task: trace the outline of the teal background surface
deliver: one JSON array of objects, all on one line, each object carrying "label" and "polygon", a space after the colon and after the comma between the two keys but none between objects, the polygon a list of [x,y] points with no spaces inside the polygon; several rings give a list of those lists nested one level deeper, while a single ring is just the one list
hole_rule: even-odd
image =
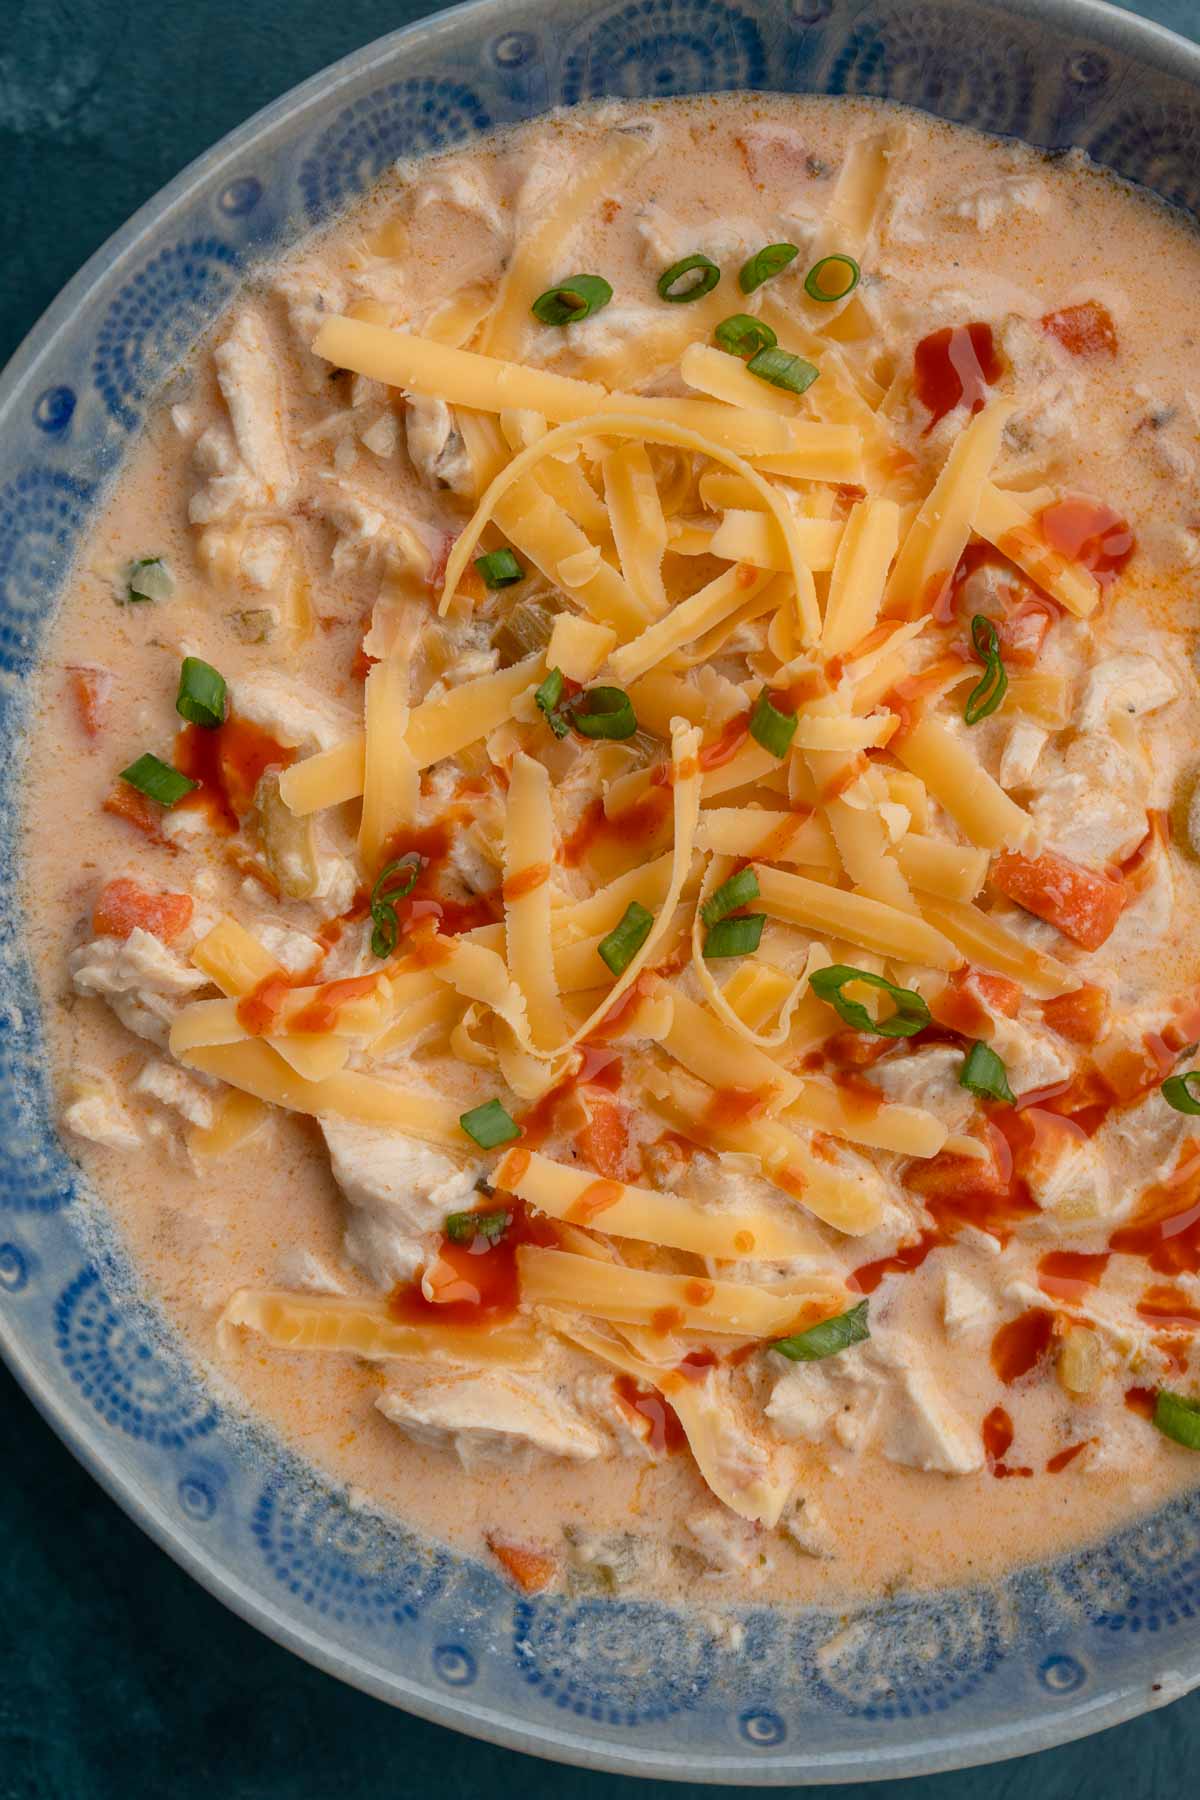
[{"label": "teal background surface", "polygon": [[[228,1613],[150,1544],[72,1460],[8,1376],[0,1369],[0,1800],[122,1800],[133,1795],[224,1800],[365,1800],[397,1792],[470,1800],[483,1793],[580,1796],[580,1800],[614,1800],[630,1779],[559,1768],[467,1740],[389,1709],[301,1663]],[[0,0],[0,363],[5,360],[69,276],[132,212],[190,160],[264,104],[336,58],[434,8],[412,0],[87,0]],[[1169,1800],[1195,1790],[1195,1756],[1200,1747],[1199,1691],[1168,1709],[1073,1746],[983,1770],[890,1784],[915,1800],[1008,1800],[1033,1792],[1039,1800]],[[1134,10],[1200,39],[1200,0],[1155,0]],[[736,1792],[655,1782],[637,1787],[680,1796]],[[865,1785],[808,1792],[866,1797],[883,1789]]]}]

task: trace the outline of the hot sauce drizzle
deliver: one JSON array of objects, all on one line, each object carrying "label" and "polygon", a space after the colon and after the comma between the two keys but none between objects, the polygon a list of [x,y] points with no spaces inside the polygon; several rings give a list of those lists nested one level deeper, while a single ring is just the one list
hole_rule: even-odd
[{"label": "hot sauce drizzle", "polygon": [[966,404],[972,413],[979,411],[986,402],[988,391],[1002,373],[1003,363],[996,349],[991,327],[982,321],[963,326],[943,328],[922,339],[914,349],[914,391],[931,416],[925,432],[931,431],[939,420],[960,404]]}]

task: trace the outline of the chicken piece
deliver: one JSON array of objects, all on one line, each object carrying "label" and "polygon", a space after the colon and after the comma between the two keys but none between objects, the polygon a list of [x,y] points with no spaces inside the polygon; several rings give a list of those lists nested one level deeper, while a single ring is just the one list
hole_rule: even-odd
[{"label": "chicken piece", "polygon": [[321,1121],[334,1176],[350,1208],[344,1241],[345,1254],[378,1288],[387,1289],[399,1281],[411,1281],[429,1258],[433,1240],[449,1213],[470,1208],[475,1199],[475,1170],[462,1168],[440,1151],[397,1132],[328,1117]]},{"label": "chicken piece", "polygon": [[1032,780],[1042,752],[1049,738],[1049,732],[1028,720],[1020,719],[1012,726],[1001,754],[998,772],[999,785],[1008,790],[1025,786]]},{"label": "chicken piece", "polygon": [[142,1140],[135,1121],[120,1101],[107,1077],[94,1072],[84,1072],[72,1078],[73,1098],[63,1111],[62,1122],[65,1128],[75,1135],[107,1148],[131,1150],[141,1148]]},{"label": "chicken piece", "polygon": [[475,485],[473,468],[450,408],[442,399],[412,395],[406,405],[404,418],[406,443],[410,459],[416,469],[433,488],[445,488],[468,497],[474,497]]},{"label": "chicken piece", "polygon": [[1135,652],[1124,652],[1102,660],[1092,667],[1085,683],[1079,710],[1079,727],[1084,732],[1102,730],[1113,713],[1118,712],[1137,718],[1159,710],[1177,697],[1178,688],[1172,675],[1152,656]]},{"label": "chicken piece", "polygon": [[930,1372],[912,1366],[901,1371],[883,1412],[882,1454],[892,1462],[922,1470],[954,1474],[972,1473],[983,1466],[984,1458],[980,1435],[954,1412],[940,1392]]},{"label": "chicken piece", "polygon": [[958,1343],[993,1327],[998,1318],[998,1311],[991,1297],[967,1276],[952,1268],[945,1270],[943,1285],[943,1319],[947,1339],[952,1343]]},{"label": "chicken piece", "polygon": [[279,373],[264,322],[253,309],[246,308],[236,318],[230,334],[213,352],[218,384],[227,407],[239,460],[254,481],[258,505],[285,507],[295,492],[295,482],[284,431],[284,403]]},{"label": "chicken piece", "polygon": [[760,1529],[723,1508],[710,1507],[684,1518],[684,1529],[710,1570],[718,1574],[752,1572],[760,1581],[765,1573],[765,1553]]},{"label": "chicken piece", "polygon": [[230,711],[270,734],[280,745],[307,753],[333,748],[349,739],[362,726],[349,711],[307,685],[276,670],[264,669],[230,682]]},{"label": "chicken piece", "polygon": [[527,1467],[542,1455],[590,1462],[605,1453],[605,1441],[599,1433],[538,1378],[496,1370],[425,1372],[394,1381],[375,1403],[385,1417],[416,1442],[453,1449],[469,1471],[497,1463]]},{"label": "chicken piece", "polygon": [[141,927],[135,927],[125,939],[103,935],[81,946],[69,955],[68,966],[73,986],[78,994],[104,999],[127,1029],[165,1049],[172,1023],[184,1001],[209,984],[207,976],[188,965],[175,950]]},{"label": "chicken piece", "polygon": [[153,1100],[177,1115],[182,1122],[205,1130],[210,1129],[214,1121],[216,1089],[172,1062],[156,1058],[147,1062],[132,1083],[131,1093]]},{"label": "chicken piece", "polygon": [[961,1129],[972,1115],[975,1103],[970,1093],[960,1085],[959,1078],[963,1064],[963,1052],[951,1046],[940,1045],[887,1057],[864,1072],[865,1078],[881,1089],[890,1101],[926,1109],[934,1114],[953,1133]]},{"label": "chicken piece", "polygon": [[1147,834],[1147,784],[1145,774],[1109,733],[1096,729],[1075,739],[1064,751],[1044,749],[1037,768],[1037,794],[1029,808],[1046,844],[1068,859],[1096,869],[1125,860]]}]

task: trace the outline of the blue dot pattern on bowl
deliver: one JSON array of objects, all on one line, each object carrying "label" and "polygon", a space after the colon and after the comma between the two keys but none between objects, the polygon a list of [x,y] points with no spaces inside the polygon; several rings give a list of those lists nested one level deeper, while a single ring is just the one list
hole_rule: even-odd
[{"label": "blue dot pattern on bowl", "polygon": [[396,159],[446,148],[490,127],[492,120],[475,91],[459,82],[412,79],[394,83],[346,107],[325,130],[297,172],[309,220],[317,221],[365,191]]},{"label": "blue dot pattern on bowl", "polygon": [[718,0],[636,0],[631,4],[589,20],[584,44],[573,43],[564,62],[563,99],[569,103],[610,95],[632,98],[662,98],[706,91],[726,91],[761,86],[766,71],[761,31],[755,20],[738,6]]},{"label": "blue dot pattern on bowl", "polygon": [[[563,1753],[637,1768],[640,1751],[672,1758],[672,1772],[824,1779],[939,1767],[948,1731],[1019,1747],[1024,1721],[1043,1736],[1065,1735],[1079,1719],[1107,1723],[1164,1668],[1200,1668],[1200,1493],[1175,1502],[1094,1547],[1014,1575],[996,1590],[895,1596],[850,1617],[756,1605],[717,1625],[705,1612],[628,1599],[514,1593],[497,1575],[367,1511],[213,1394],[158,1310],[139,1293],[123,1247],[97,1238],[99,1209],[71,1203],[79,1179],[52,1132],[35,995],[19,955],[21,924],[11,830],[0,842],[0,977],[0,1325],[39,1374],[39,1396],[134,1507],[148,1495],[159,1531],[217,1570],[252,1615],[302,1641],[317,1659],[435,1716],[474,1720],[531,1748],[548,1732]],[[354,199],[397,158],[450,146],[535,109],[603,96],[648,97],[755,86],[891,98],[1057,150],[1075,144],[1179,204],[1200,210],[1200,78],[1145,72],[1114,25],[1037,19],[975,0],[633,0],[545,9],[515,0],[501,27],[453,14],[427,38],[406,39],[297,117],[260,127],[177,203],[115,251],[68,323],[47,336],[38,362],[0,400],[0,666],[0,721],[10,743],[23,729],[26,675],[73,550],[129,434],[263,249]],[[0,818],[12,823],[19,799],[14,758],[0,759]]]},{"label": "blue dot pattern on bowl", "polygon": [[833,62],[830,78],[831,91],[848,95],[867,95],[924,107],[950,119],[997,132],[1027,136],[1033,112],[1036,72],[1032,50],[1025,52],[1015,37],[1005,57],[970,53],[960,9],[952,5],[898,4],[878,9],[852,29]]},{"label": "blue dot pattern on bowl", "polygon": [[94,493],[93,485],[64,471],[31,466],[0,487],[0,669],[10,673],[21,672],[29,665],[44,616],[64,573]]},{"label": "blue dot pattern on bowl", "polygon": [[150,1320],[140,1332],[129,1302],[113,1303],[96,1267],[88,1266],[61,1292],[56,1307],[56,1341],[64,1370],[96,1412],[131,1436],[175,1448],[209,1434],[217,1423],[217,1408],[202,1387],[185,1370],[176,1351],[165,1341],[154,1342]]},{"label": "blue dot pattern on bowl", "polygon": [[523,1600],[515,1610],[514,1653],[526,1680],[546,1699],[580,1717],[615,1724],[634,1725],[662,1719],[698,1705],[712,1677],[715,1638],[698,1617],[684,1621],[679,1615],[654,1604],[589,1597],[581,1599],[546,1598],[534,1604]]},{"label": "blue dot pattern on bowl", "polygon": [[140,421],[146,399],[179,366],[207,324],[232,294],[238,280],[239,255],[232,246],[215,237],[205,235],[161,249],[126,283],[111,302],[100,329],[93,362],[93,379],[108,411],[120,425],[131,431]]},{"label": "blue dot pattern on bowl", "polygon": [[447,1575],[447,1558],[398,1525],[365,1511],[353,1509],[341,1494],[273,1478],[262,1491],[253,1510],[252,1529],[266,1565],[278,1581],[320,1615],[372,1630],[391,1628],[416,1619],[438,1593]]}]

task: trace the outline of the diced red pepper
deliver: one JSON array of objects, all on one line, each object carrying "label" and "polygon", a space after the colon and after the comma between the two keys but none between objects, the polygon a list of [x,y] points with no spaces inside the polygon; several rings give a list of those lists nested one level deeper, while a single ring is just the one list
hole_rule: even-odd
[{"label": "diced red pepper", "polygon": [[1098,1041],[1104,1028],[1108,1007],[1108,999],[1105,990],[1091,983],[1086,983],[1072,992],[1046,1000],[1042,1007],[1043,1021],[1053,1030],[1074,1043],[1090,1045]]},{"label": "diced red pepper", "polygon": [[71,666],[68,671],[72,694],[81,726],[88,737],[95,740],[103,729],[107,701],[115,679],[110,672],[90,666]]},{"label": "diced red pepper", "polygon": [[992,886],[1026,910],[1054,925],[1058,930],[1085,949],[1095,950],[1108,940],[1123,909],[1126,897],[1123,880],[1075,863],[1050,850],[1033,859],[1016,852],[1000,852],[993,861],[989,877]]},{"label": "diced red pepper", "polygon": [[575,1143],[582,1161],[599,1175],[613,1181],[626,1181],[631,1179],[628,1124],[628,1109],[601,1089],[589,1086],[581,1095],[588,1120],[576,1135]]},{"label": "diced red pepper", "polygon": [[545,1589],[555,1576],[557,1567],[555,1559],[547,1553],[530,1548],[504,1542],[493,1533],[489,1533],[486,1540],[492,1553],[522,1592],[535,1593]]},{"label": "diced red pepper", "polygon": [[144,889],[131,879],[118,878],[108,882],[97,898],[93,913],[92,927],[95,935],[127,938],[136,927],[147,931],[165,943],[171,943],[190,923],[193,912],[193,902],[189,895],[166,891],[154,892]]},{"label": "diced red pepper", "polygon": [[1043,331],[1054,337],[1071,355],[1082,356],[1104,354],[1115,356],[1118,349],[1118,339],[1114,322],[1107,308],[1100,302],[1092,300],[1062,308],[1044,315],[1040,321]]},{"label": "diced red pepper", "polygon": [[128,783],[118,782],[102,803],[104,811],[124,820],[148,837],[157,839],[161,837],[160,825],[163,809]]}]

